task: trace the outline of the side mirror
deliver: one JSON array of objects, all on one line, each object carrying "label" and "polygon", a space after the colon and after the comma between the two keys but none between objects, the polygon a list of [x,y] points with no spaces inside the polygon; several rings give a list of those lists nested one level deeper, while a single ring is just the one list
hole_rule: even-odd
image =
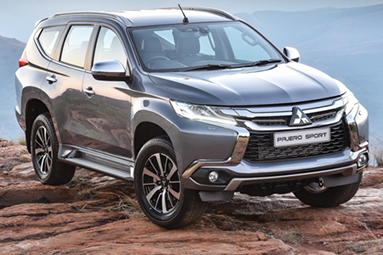
[{"label": "side mirror", "polygon": [[106,60],[108,61],[103,61],[95,63],[92,68],[91,73],[95,79],[100,80],[117,80],[121,81],[126,80],[129,76],[129,74],[127,74],[125,69],[119,61],[115,60]]},{"label": "side mirror", "polygon": [[300,55],[297,49],[296,49],[292,47],[285,47],[283,50],[283,52],[287,57],[293,61],[298,62],[299,62],[300,56]]}]

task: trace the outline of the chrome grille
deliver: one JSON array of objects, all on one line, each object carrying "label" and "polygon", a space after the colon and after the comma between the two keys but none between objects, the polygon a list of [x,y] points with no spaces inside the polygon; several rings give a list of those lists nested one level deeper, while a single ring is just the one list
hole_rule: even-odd
[{"label": "chrome grille", "polygon": [[291,117],[289,116],[280,116],[276,117],[260,117],[252,119],[252,122],[262,126],[278,126],[287,125],[289,122]]},{"label": "chrome grille", "polygon": [[342,121],[330,126],[331,132],[331,141],[326,143],[310,144],[282,147],[277,148],[273,146],[273,132],[255,132],[251,131],[247,149],[244,156],[244,160],[254,163],[256,162],[280,160],[300,158],[317,156],[338,153],[342,152],[346,148],[349,143],[348,134],[347,136],[345,124]]},{"label": "chrome grille", "polygon": [[[274,117],[258,117],[251,119],[252,122],[260,126],[287,126],[290,122],[291,116],[278,116]],[[336,117],[337,112],[342,109],[335,109],[331,110],[323,111],[307,114],[307,115],[313,123],[320,121],[331,119]]]},{"label": "chrome grille", "polygon": [[320,112],[309,114],[306,115],[310,118],[310,120],[313,122],[321,121],[334,118],[338,111],[339,110],[329,110],[327,111]]}]

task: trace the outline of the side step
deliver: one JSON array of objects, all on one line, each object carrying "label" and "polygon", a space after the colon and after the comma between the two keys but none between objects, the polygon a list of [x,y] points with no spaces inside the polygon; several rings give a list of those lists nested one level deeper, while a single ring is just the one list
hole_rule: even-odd
[{"label": "side step", "polygon": [[[118,157],[93,150],[83,148],[75,147],[77,148],[72,147],[71,152],[60,158],[60,160],[66,163],[78,166],[120,179],[127,180],[133,180],[134,170],[134,162],[127,158]],[[68,146],[65,146],[65,149],[68,149]]]}]

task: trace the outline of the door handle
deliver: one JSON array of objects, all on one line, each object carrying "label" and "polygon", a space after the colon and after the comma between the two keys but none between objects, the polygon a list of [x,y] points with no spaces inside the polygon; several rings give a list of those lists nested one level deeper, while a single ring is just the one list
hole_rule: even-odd
[{"label": "door handle", "polygon": [[47,74],[46,79],[49,83],[50,84],[57,82],[56,76],[54,75],[48,75]]},{"label": "door handle", "polygon": [[93,90],[92,87],[91,88],[90,86],[82,91],[86,94],[87,94],[88,97],[90,97],[96,94]]}]

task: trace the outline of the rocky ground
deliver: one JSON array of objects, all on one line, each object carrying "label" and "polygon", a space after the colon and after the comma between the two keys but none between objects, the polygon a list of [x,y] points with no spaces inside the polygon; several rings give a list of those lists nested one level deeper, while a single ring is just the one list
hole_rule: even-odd
[{"label": "rocky ground", "polygon": [[362,186],[354,199],[344,205],[328,209],[318,209],[303,205],[290,194],[258,198],[237,194],[233,201],[211,204],[202,219],[196,224],[180,230],[166,230],[151,223],[143,214],[138,206],[131,183],[127,183],[81,169],[77,171],[74,179],[67,186],[44,186],[35,179],[30,157],[24,146],[0,139],[0,254],[125,254],[129,253],[142,254],[344,254],[383,254],[383,169],[370,168],[366,170]]}]

